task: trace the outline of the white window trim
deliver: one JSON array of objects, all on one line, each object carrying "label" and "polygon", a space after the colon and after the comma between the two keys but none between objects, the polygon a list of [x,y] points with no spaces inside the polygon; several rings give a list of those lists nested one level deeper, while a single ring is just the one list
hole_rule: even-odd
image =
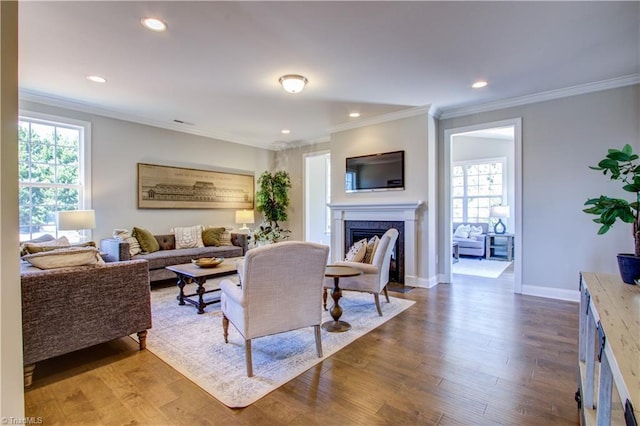
[{"label": "white window trim", "polygon": [[[86,121],[74,119],[70,118],[20,109],[18,120],[42,121],[45,124],[50,124],[64,126],[74,126],[82,128],[80,145],[79,149],[82,160],[80,166],[79,175],[83,189],[79,209],[92,209],[92,183],[91,178],[92,174],[91,167],[91,123]],[[92,230],[85,230],[84,233],[89,240],[93,239]]]}]

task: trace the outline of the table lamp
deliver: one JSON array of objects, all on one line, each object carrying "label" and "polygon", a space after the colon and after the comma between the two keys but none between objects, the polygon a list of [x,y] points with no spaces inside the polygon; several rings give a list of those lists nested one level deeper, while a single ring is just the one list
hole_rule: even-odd
[{"label": "table lamp", "polygon": [[237,210],[235,216],[235,222],[238,224],[242,223],[242,227],[239,228],[240,231],[249,231],[249,228],[247,227],[247,223],[252,224],[254,223],[254,210]]},{"label": "table lamp", "polygon": [[96,227],[95,218],[95,210],[73,210],[71,211],[61,211],[57,212],[57,226],[58,230],[63,231],[67,230],[78,231],[82,243],[83,238],[80,232],[81,230],[92,229]]},{"label": "table lamp", "polygon": [[501,205],[497,206],[492,206],[490,210],[490,217],[494,218],[498,218],[498,222],[494,226],[494,234],[504,234],[506,230],[506,226],[504,224],[501,219],[510,217],[510,213],[509,206]]}]

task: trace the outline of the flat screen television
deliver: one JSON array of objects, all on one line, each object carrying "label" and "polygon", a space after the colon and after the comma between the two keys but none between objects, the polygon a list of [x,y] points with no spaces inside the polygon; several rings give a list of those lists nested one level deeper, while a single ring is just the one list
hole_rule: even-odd
[{"label": "flat screen television", "polygon": [[404,151],[390,152],[346,158],[346,163],[345,186],[346,192],[382,191],[393,190],[404,190]]}]

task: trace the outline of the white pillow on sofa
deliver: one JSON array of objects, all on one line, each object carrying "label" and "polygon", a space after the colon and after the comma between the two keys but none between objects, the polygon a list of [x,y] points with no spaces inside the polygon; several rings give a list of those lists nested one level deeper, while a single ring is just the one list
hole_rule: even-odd
[{"label": "white pillow on sofa", "polygon": [[175,241],[175,249],[188,248],[192,248],[205,247],[202,238],[202,232],[204,227],[201,225],[196,225],[189,227],[179,227],[173,228],[172,232],[174,233]]},{"label": "white pillow on sofa", "polygon": [[462,238],[469,238],[469,234],[471,230],[471,226],[467,225],[461,224],[456,229],[453,236],[455,237]]},{"label": "white pillow on sofa", "polygon": [[116,239],[121,241],[128,242],[129,246],[130,255],[133,256],[141,252],[141,248],[139,243],[137,239],[131,235],[130,231],[123,229],[114,229],[112,236]]},{"label": "white pillow on sofa", "polygon": [[483,230],[482,226],[475,226],[471,225],[469,233],[468,238],[473,239],[478,239],[476,238],[483,234]]}]

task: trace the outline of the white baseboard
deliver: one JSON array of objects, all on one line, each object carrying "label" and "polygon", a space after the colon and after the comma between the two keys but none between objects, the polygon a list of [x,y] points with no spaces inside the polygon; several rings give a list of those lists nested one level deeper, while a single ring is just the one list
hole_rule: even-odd
[{"label": "white baseboard", "polygon": [[439,281],[437,276],[434,276],[430,278],[416,277],[405,277],[405,284],[413,287],[426,288],[431,288],[438,284]]},{"label": "white baseboard", "polygon": [[578,289],[574,290],[560,289],[556,288],[546,287],[527,285],[522,285],[522,295],[528,295],[549,298],[569,301],[576,302],[580,302],[580,293]]}]

